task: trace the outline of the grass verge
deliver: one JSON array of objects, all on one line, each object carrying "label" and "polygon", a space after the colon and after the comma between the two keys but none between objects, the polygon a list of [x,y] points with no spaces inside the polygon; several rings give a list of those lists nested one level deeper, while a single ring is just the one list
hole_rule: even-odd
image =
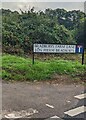
[{"label": "grass verge", "polygon": [[84,74],[85,68],[86,70],[86,65],[80,65],[82,64],[78,62],[74,62],[67,60],[58,60],[54,59],[43,62],[42,62],[38,60],[37,59],[34,65],[32,65],[32,60],[29,58],[24,58],[12,55],[6,54],[2,56],[2,79],[7,80],[15,80],[19,81],[28,80],[32,81],[36,80],[40,81],[38,80],[44,80],[51,79],[54,74],[58,74],[60,75],[64,74],[69,75],[73,77],[79,76],[83,76]]}]

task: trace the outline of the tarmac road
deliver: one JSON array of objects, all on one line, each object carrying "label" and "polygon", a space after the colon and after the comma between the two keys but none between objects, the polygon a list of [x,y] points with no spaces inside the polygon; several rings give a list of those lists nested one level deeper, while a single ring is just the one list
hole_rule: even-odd
[{"label": "tarmac road", "polygon": [[[47,82],[43,83],[42,82],[38,83],[22,82],[17,82],[13,83],[9,82],[10,83],[3,82],[2,87],[2,113],[4,114],[3,117],[12,117],[16,118],[15,116],[19,115],[24,118],[42,118],[47,120],[50,118],[64,118],[65,115],[64,112],[73,108],[76,107],[79,102],[79,99],[75,99],[74,96],[84,93],[84,86],[82,85],[78,85],[72,84],[68,85],[62,84],[51,84]],[[20,111],[21,115],[19,113]],[[29,114],[27,114],[28,111]],[[84,104],[83,102],[82,104]],[[25,112],[26,111],[26,114]],[[17,115],[14,115],[15,114]]]}]

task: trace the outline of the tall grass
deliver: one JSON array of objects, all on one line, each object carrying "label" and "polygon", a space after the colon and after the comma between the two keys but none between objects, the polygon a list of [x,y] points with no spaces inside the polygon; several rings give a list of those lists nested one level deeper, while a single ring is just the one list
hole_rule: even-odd
[{"label": "tall grass", "polygon": [[65,74],[73,76],[79,75],[83,75],[86,68],[86,65],[81,65],[81,63],[77,62],[75,62],[67,60],[58,60],[54,59],[48,60],[44,62],[39,60],[36,60],[34,65],[32,64],[32,60],[29,58],[24,58],[12,55],[3,55],[2,58],[2,79],[7,80],[18,80],[16,81],[28,80],[32,81],[37,80],[42,80],[51,79],[53,75],[53,74],[57,73],[55,74]]}]

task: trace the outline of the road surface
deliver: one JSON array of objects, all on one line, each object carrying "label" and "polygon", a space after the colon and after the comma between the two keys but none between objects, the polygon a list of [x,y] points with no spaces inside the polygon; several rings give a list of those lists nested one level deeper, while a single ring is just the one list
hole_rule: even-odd
[{"label": "road surface", "polygon": [[2,110],[3,118],[32,118],[32,120],[34,120],[34,118],[37,118],[45,120],[49,120],[55,118],[60,120],[67,118],[80,118],[80,119],[85,117],[85,106],[84,108],[85,102],[85,88],[83,85],[69,84],[71,85],[59,84],[51,84],[47,82],[34,83],[26,82],[12,82],[14,83],[8,82],[9,83],[3,82],[2,87]]}]

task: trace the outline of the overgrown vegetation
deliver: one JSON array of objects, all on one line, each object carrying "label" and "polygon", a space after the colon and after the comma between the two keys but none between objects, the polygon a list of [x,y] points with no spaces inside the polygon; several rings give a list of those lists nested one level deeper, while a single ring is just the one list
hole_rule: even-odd
[{"label": "overgrown vegetation", "polygon": [[66,44],[77,44],[83,43],[84,40],[86,44],[86,39],[85,41],[86,35],[86,22],[85,13],[82,12],[78,10],[68,11],[67,11],[64,9],[60,9],[58,8],[54,10],[50,9],[46,9],[44,12],[42,11],[35,12],[34,7],[27,11],[22,11],[21,9],[21,13],[16,12],[18,11],[11,12],[13,11],[9,10],[2,9],[2,36],[3,48],[3,52],[9,53],[12,54],[17,54],[19,55],[31,53],[33,41],[35,43],[49,43]]},{"label": "overgrown vegetation", "polygon": [[70,75],[71,77],[82,76],[83,76],[86,68],[86,65],[81,65],[81,63],[77,62],[75,62],[67,60],[56,60],[54,59],[45,61],[45,62],[37,60],[36,61],[34,65],[32,64],[32,60],[29,58],[24,58],[12,55],[5,55],[7,54],[3,55],[2,60],[3,61],[2,68],[2,79],[7,80],[17,80],[21,81],[25,80],[30,81],[39,80],[37,81],[43,80],[47,80],[51,79],[54,74],[65,75]]}]

